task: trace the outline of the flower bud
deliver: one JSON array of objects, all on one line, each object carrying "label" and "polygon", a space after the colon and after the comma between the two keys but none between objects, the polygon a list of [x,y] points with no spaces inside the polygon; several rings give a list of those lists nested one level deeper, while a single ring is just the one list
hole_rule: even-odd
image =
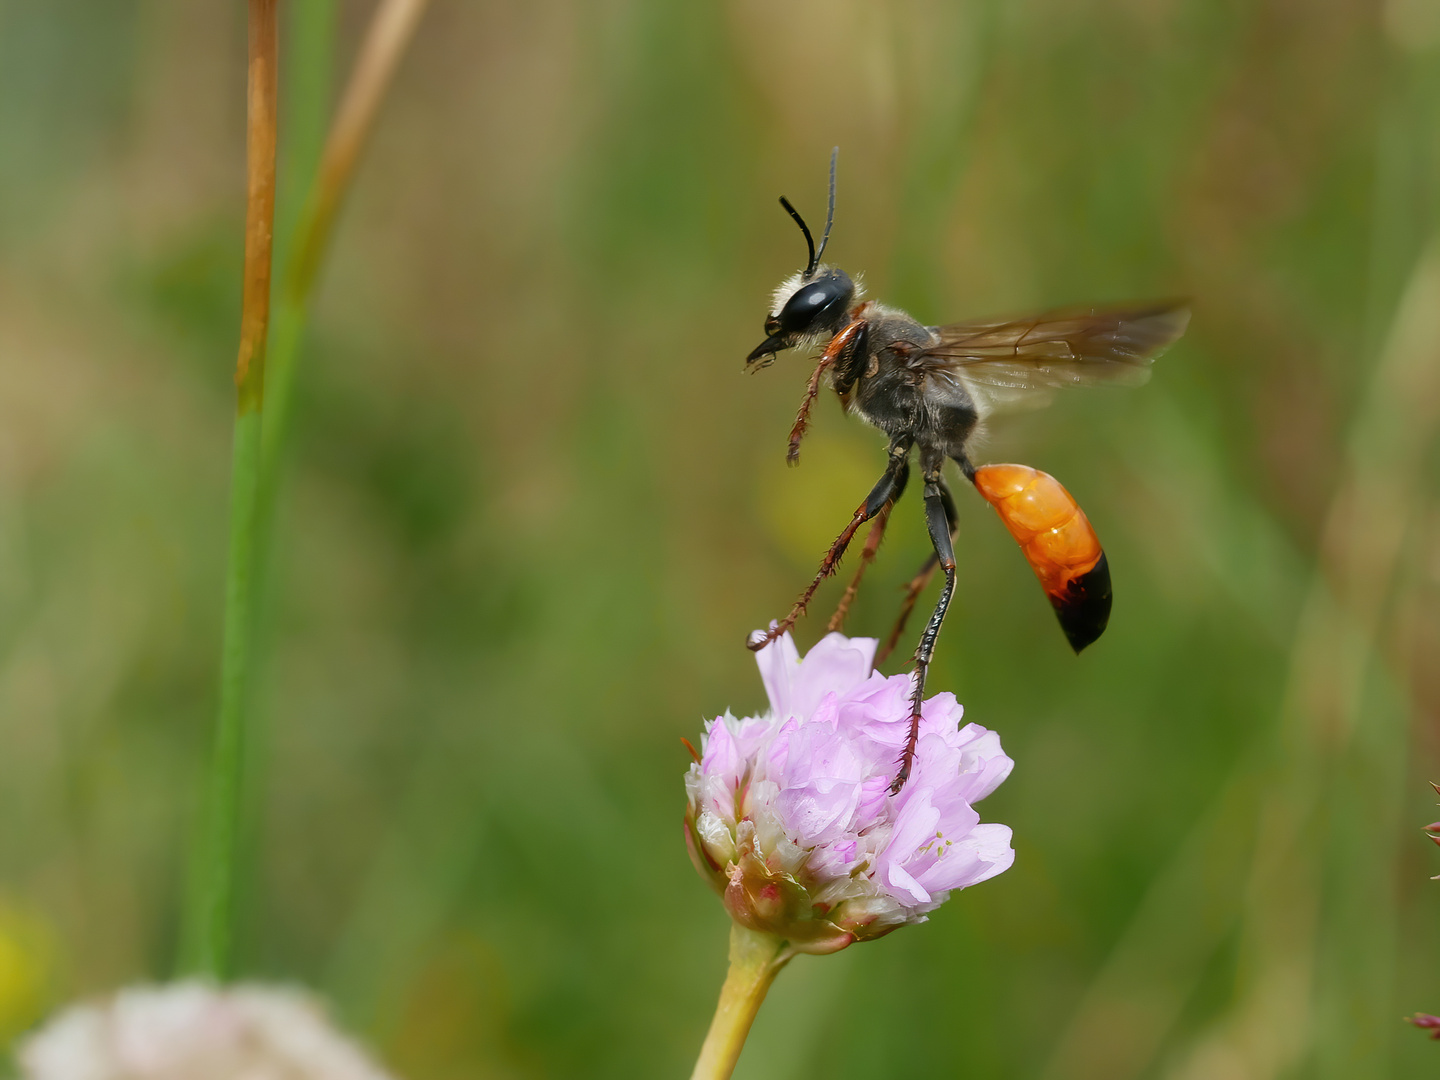
[{"label": "flower bud", "polygon": [[771,707],[764,716],[737,719],[728,712],[707,724],[702,753],[687,775],[686,841],[697,871],[716,890],[736,923],[786,939],[796,951],[827,953],[923,919],[954,891],[993,877],[1013,863],[1010,828],[981,822],[972,805],[994,790],[1014,766],[994,733],[973,724],[961,726],[962,708],[948,692],[924,701],[912,775],[897,795],[889,794],[909,732],[911,679],[904,675],[887,677],[871,670],[876,642],[831,633],[801,659],[788,633],[756,655]]}]

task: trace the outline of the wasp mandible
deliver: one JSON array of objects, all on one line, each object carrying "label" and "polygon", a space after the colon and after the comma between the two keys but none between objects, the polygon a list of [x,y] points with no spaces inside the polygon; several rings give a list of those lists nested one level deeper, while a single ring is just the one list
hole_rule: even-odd
[{"label": "wasp mandible", "polygon": [[845,409],[883,431],[890,438],[885,471],[825,555],[815,576],[784,619],[751,635],[746,645],[757,651],[787,631],[805,611],[818,586],[834,572],[859,527],[873,521],[858,569],[829,627],[837,630],[880,543],[891,509],[906,487],[914,454],[922,479],[925,516],[934,552],[909,585],[898,621],[876,662],[891,652],[915,603],[938,568],[946,580],[915,651],[910,731],[891,790],[898,793],[911,772],[928,667],[955,587],[957,511],[941,470],[952,459],[1013,535],[1052,604],[1068,642],[1077,654],[1099,637],[1107,626],[1112,600],[1108,562],[1094,530],[1071,494],[1050,475],[1021,464],[974,465],[968,452],[990,417],[1013,408],[1040,405],[1057,388],[1104,383],[1138,385],[1148,378],[1152,361],[1184,332],[1190,316],[1184,302],[1170,301],[1062,309],[1022,318],[990,319],[926,327],[905,312],[869,299],[843,270],[821,262],[834,220],[838,147],[831,157],[827,218],[818,249],[802,216],[784,196],[779,201],[803,233],[809,251],[806,268],[780,283],[764,327],[766,338],[746,359],[748,372],[769,366],[780,351],[824,344],[790,434],[787,461],[796,464],[813,403],[827,377]]}]

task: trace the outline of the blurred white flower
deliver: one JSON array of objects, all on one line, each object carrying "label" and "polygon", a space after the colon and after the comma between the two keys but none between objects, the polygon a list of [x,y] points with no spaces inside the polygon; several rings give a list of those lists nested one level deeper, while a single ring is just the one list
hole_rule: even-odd
[{"label": "blurred white flower", "polygon": [[250,985],[216,987],[199,981],[124,990],[105,1001],[71,1007],[21,1044],[16,1055],[23,1080],[391,1080],[353,1043],[334,1029],[316,999],[298,991]]},{"label": "blurred white flower", "polygon": [[797,951],[830,952],[923,919],[953,891],[1001,874],[1014,860],[1009,827],[982,823],[972,805],[998,787],[1014,766],[994,733],[975,724],[960,726],[963,710],[950,693],[938,694],[924,702],[913,773],[898,795],[888,793],[909,731],[911,679],[903,675],[887,677],[871,670],[876,641],[831,633],[802,660],[787,633],[756,656],[772,707],[766,715],[738,720],[728,713],[707,724],[703,753],[687,774],[686,843],[698,871],[719,893],[736,923],[786,939]]}]

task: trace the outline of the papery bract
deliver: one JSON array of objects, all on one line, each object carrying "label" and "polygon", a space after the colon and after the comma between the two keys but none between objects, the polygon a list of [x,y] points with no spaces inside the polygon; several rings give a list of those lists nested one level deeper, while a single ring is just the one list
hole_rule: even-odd
[{"label": "papery bract", "polygon": [[911,680],[905,675],[887,677],[871,670],[876,641],[831,633],[801,659],[788,633],[756,656],[771,708],[764,716],[738,719],[728,712],[707,724],[702,753],[687,775],[686,841],[697,870],[721,895],[733,919],[745,926],[783,936],[799,951],[828,952],[921,920],[953,892],[1004,872],[1014,860],[1009,827],[982,823],[972,806],[1001,784],[1013,766],[993,732],[974,724],[961,726],[963,710],[949,692],[925,700],[913,772],[897,796],[889,793],[909,729]]}]

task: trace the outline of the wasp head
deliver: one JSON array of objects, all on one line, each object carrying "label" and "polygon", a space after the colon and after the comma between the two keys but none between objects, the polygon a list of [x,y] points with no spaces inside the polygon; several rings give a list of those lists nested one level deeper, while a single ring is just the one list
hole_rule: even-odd
[{"label": "wasp head", "polygon": [[804,270],[788,279],[777,289],[771,311],[763,325],[768,338],[747,357],[747,369],[754,371],[771,363],[775,354],[826,334],[833,335],[844,326],[849,308],[857,293],[856,286],[845,272],[820,263],[833,225],[835,209],[837,146],[830,157],[829,194],[825,226],[818,249],[805,220],[783,195],[780,203],[801,231],[807,244],[808,260]]},{"label": "wasp head", "polygon": [[856,295],[856,288],[850,277],[839,269],[821,266],[809,274],[794,275],[778,288],[772,309],[763,326],[768,338],[747,357],[747,365],[764,366],[771,362],[776,353],[802,344],[809,340],[837,333],[846,323],[850,306]]}]

